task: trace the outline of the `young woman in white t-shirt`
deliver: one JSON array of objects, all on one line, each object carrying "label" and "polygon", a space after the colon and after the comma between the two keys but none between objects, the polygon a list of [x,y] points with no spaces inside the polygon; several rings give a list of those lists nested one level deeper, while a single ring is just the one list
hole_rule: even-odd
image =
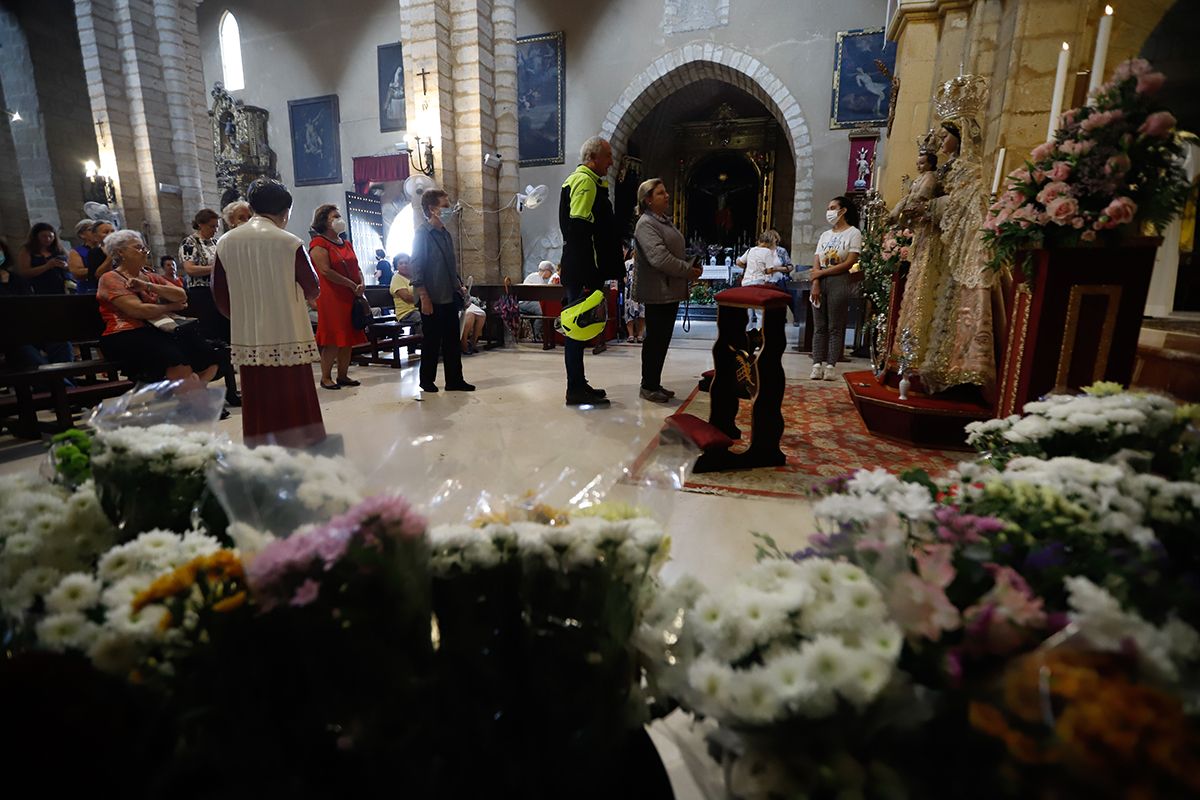
[{"label": "young woman in white t-shirt", "polygon": [[811,299],[814,307],[813,367],[809,377],[814,380],[835,380],[836,367],[844,348],[847,313],[851,290],[850,270],[858,261],[862,246],[862,235],[857,226],[859,221],[858,209],[847,197],[839,196],[830,201],[825,215],[832,228],[822,233],[816,250],[812,275]]}]

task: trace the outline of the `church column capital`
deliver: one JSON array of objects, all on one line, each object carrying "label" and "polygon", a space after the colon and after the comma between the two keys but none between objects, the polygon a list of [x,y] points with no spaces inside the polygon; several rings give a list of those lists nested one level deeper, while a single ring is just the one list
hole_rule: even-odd
[{"label": "church column capital", "polygon": [[977,4],[978,0],[898,0],[898,7],[891,18],[885,34],[888,39],[897,40],[903,35],[904,28],[911,23],[929,21],[939,21],[945,17],[948,12],[956,10],[968,10]]}]

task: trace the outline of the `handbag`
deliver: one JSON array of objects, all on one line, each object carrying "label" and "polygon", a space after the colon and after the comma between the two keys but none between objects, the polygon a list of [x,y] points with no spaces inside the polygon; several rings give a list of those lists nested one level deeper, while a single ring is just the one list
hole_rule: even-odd
[{"label": "handbag", "polygon": [[369,326],[373,318],[373,313],[370,305],[365,296],[361,297],[356,296],[352,304],[351,311],[351,323],[353,328],[357,330],[366,330]]}]

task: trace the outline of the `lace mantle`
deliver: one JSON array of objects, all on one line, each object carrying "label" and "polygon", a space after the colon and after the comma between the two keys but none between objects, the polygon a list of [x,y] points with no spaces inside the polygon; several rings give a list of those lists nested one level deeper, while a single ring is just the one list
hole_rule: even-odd
[{"label": "lace mantle", "polygon": [[251,345],[231,344],[232,363],[237,366],[292,366],[313,363],[319,359],[319,353],[314,340],[310,339],[306,341]]}]

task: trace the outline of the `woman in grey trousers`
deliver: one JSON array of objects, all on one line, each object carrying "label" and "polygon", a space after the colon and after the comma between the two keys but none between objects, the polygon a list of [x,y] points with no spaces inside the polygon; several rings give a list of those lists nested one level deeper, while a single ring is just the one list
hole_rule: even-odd
[{"label": "woman in grey trousers", "polygon": [[675,393],[661,386],[661,374],[673,332],[679,304],[687,295],[689,281],[697,279],[702,272],[697,260],[685,256],[685,239],[669,220],[670,198],[662,179],[652,178],[642,183],[638,190],[638,202],[641,215],[635,227],[635,275],[631,295],[645,307],[645,335],[642,352],[642,376],[639,396],[652,402],[666,403]]}]

